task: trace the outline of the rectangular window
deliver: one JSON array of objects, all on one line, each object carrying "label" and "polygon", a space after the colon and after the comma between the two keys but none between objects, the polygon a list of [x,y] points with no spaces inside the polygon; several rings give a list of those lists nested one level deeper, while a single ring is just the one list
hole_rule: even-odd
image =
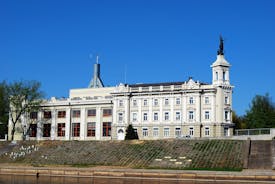
[{"label": "rectangular window", "polygon": [[180,137],[181,135],[181,128],[177,127],[175,129],[175,135],[176,137]]},{"label": "rectangular window", "polygon": [[96,131],[96,122],[88,122],[87,125],[87,137],[95,137]]},{"label": "rectangular window", "polygon": [[123,105],[123,100],[119,100],[119,107],[123,107],[124,103]]},{"label": "rectangular window", "polygon": [[218,72],[215,72],[215,76],[217,77],[215,77],[217,81],[218,79]]},{"label": "rectangular window", "polygon": [[147,113],[143,113],[143,121],[147,121],[148,119],[148,114]]},{"label": "rectangular window", "polygon": [[210,119],[210,115],[209,111],[205,111],[205,120],[209,120]]},{"label": "rectangular window", "polygon": [[177,121],[181,120],[181,113],[180,112],[176,112],[176,119]]},{"label": "rectangular window", "polygon": [[205,136],[209,136],[210,135],[210,131],[209,127],[205,127]]},{"label": "rectangular window", "polygon": [[133,106],[137,106],[137,100],[133,100]]},{"label": "rectangular window", "polygon": [[58,123],[58,128],[57,129],[58,133],[57,131],[58,137],[64,137],[65,135],[65,123]]},{"label": "rectangular window", "polygon": [[72,123],[72,137],[79,137],[80,135],[80,123]]},{"label": "rectangular window", "polygon": [[226,79],[226,76],[224,71],[223,73],[223,81],[227,80]]},{"label": "rectangular window", "polygon": [[111,136],[111,122],[103,122],[103,135],[104,137]]},{"label": "rectangular window", "polygon": [[176,98],[176,105],[180,105],[181,103],[181,99],[180,98]]},{"label": "rectangular window", "polygon": [[229,99],[227,95],[225,98],[225,104],[229,104]]},{"label": "rectangular window", "polygon": [[194,111],[189,111],[189,120],[193,120],[194,118]]},{"label": "rectangular window", "polygon": [[103,109],[103,117],[110,116],[112,115],[112,109]]},{"label": "rectangular window", "polygon": [[135,122],[137,121],[137,113],[132,113],[132,121]]},{"label": "rectangular window", "polygon": [[154,120],[154,121],[158,121],[158,112],[154,112],[154,118],[153,116]]},{"label": "rectangular window", "polygon": [[66,116],[66,111],[58,111],[58,118],[65,118]]},{"label": "rectangular window", "polygon": [[148,135],[148,128],[142,128],[142,133],[143,137],[147,137]]},{"label": "rectangular window", "polygon": [[193,97],[190,97],[189,100],[189,104],[194,104],[194,100]]},{"label": "rectangular window", "polygon": [[87,112],[87,116],[90,117],[95,117],[96,115],[96,109],[89,109]]},{"label": "rectangular window", "polygon": [[148,105],[148,100],[146,99],[144,100],[143,101],[143,105],[146,106]]},{"label": "rectangular window", "polygon": [[154,99],[154,106],[158,106],[158,99]]},{"label": "rectangular window", "polygon": [[168,128],[164,128],[164,137],[169,137],[170,135],[170,129]]},{"label": "rectangular window", "polygon": [[209,97],[205,97],[205,101],[204,99],[205,104],[209,104]]},{"label": "rectangular window", "polygon": [[30,112],[30,119],[37,119],[38,113],[36,112]]},{"label": "rectangular window", "polygon": [[80,110],[73,110],[73,114],[72,117],[79,118],[80,116]]},{"label": "rectangular window", "polygon": [[164,120],[167,121],[169,120],[169,112],[165,112],[164,115]]},{"label": "rectangular window", "polygon": [[169,105],[169,99],[166,98],[165,101],[164,105],[165,103],[165,105]]},{"label": "rectangular window", "polygon": [[225,113],[225,120],[229,120],[229,111],[225,111],[224,115]]},{"label": "rectangular window", "polygon": [[189,135],[192,136],[194,135],[194,128],[193,127],[189,127]]},{"label": "rectangular window", "polygon": [[154,137],[158,137],[159,135],[159,128],[158,127],[154,127],[153,130],[153,135]]},{"label": "rectangular window", "polygon": [[44,111],[44,118],[46,119],[50,119],[51,117],[51,111]]},{"label": "rectangular window", "polygon": [[30,129],[29,136],[32,137],[36,137],[37,131],[37,124],[32,124],[30,125]]},{"label": "rectangular window", "polygon": [[123,113],[118,113],[118,122],[122,123],[123,121]]},{"label": "rectangular window", "polygon": [[48,124],[43,124],[43,137],[50,137],[51,128],[51,124],[46,123]]}]

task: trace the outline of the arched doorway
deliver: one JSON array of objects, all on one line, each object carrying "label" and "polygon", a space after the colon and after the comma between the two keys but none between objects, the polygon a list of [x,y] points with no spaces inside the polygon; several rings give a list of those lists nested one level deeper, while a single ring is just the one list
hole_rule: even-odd
[{"label": "arched doorway", "polygon": [[119,129],[117,135],[117,139],[120,140],[124,140],[125,138],[125,134],[123,130],[124,129]]}]

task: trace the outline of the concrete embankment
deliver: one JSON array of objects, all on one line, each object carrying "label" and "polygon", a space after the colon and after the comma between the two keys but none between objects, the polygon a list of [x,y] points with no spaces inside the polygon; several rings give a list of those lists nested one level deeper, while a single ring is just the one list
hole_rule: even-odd
[{"label": "concrete embankment", "polygon": [[176,180],[181,181],[195,180],[204,181],[243,181],[248,181],[261,182],[266,181],[266,183],[275,183],[275,171],[269,170],[245,170],[241,172],[210,171],[169,170],[160,170],[138,169],[122,169],[94,168],[81,168],[47,167],[32,167],[0,166],[0,175],[13,175],[38,176],[36,177],[45,176],[50,176],[54,177],[58,176],[65,177],[76,177],[107,178],[119,178],[144,179],[148,178],[153,179]]}]

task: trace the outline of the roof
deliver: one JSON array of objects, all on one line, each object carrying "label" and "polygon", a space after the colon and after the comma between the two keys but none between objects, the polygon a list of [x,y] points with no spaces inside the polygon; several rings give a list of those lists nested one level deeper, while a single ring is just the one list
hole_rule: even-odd
[{"label": "roof", "polygon": [[[134,84],[130,84],[129,87],[142,87],[157,86],[164,86],[177,85],[181,85],[188,82],[189,81],[185,81],[181,82],[170,82],[154,83],[142,83]],[[201,85],[207,85],[207,83],[202,83],[200,82]]]}]

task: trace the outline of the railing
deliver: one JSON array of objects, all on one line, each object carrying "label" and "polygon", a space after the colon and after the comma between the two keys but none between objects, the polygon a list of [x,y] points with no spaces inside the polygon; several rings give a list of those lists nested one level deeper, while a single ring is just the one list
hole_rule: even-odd
[{"label": "railing", "polygon": [[235,130],[235,136],[240,136],[255,135],[270,135],[271,133],[270,128],[260,128],[258,129],[241,129]]}]

